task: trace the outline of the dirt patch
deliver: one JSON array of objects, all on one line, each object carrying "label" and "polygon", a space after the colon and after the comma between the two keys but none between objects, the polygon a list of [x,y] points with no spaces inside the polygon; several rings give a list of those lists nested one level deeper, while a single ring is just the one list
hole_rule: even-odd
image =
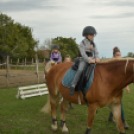
[{"label": "dirt patch", "polygon": [[[37,74],[36,71],[28,70],[11,70],[9,71],[8,86],[9,87],[13,87],[26,85],[37,84],[38,82]],[[5,87],[7,86],[7,81],[6,70],[0,70],[0,88]],[[44,71],[39,71],[39,83],[43,83],[44,81]]]}]

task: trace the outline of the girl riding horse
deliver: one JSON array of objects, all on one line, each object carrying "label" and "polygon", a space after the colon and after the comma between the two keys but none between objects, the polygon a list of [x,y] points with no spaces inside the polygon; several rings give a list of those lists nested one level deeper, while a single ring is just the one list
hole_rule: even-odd
[{"label": "girl riding horse", "polygon": [[94,37],[97,33],[94,27],[90,26],[88,26],[84,28],[83,31],[82,35],[85,37],[80,44],[79,48],[80,54],[81,56],[80,61],[77,72],[76,73],[73,81],[71,86],[69,95],[72,96],[74,95],[76,84],[77,86],[78,81],[79,81],[83,71],[87,68],[88,64],[94,63],[98,63],[99,61],[99,55],[96,45],[93,41]]},{"label": "girl riding horse", "polygon": [[52,61],[52,60],[56,62],[57,64],[61,62],[62,59],[61,54],[59,51],[59,46],[58,45],[54,45],[53,48],[53,50],[51,54],[50,61]]}]

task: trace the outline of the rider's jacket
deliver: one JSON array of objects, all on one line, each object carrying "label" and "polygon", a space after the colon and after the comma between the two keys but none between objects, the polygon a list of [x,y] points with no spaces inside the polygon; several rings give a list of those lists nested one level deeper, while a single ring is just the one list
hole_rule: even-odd
[{"label": "rider's jacket", "polygon": [[61,54],[56,52],[52,52],[51,55],[50,61],[51,60],[53,60],[57,62],[58,63],[62,62],[61,61]]},{"label": "rider's jacket", "polygon": [[82,58],[87,62],[89,63],[90,61],[90,57],[94,58],[95,59],[99,59],[99,52],[98,51],[95,43],[91,41],[91,42],[86,38],[84,38],[80,44],[79,46],[79,50]]}]

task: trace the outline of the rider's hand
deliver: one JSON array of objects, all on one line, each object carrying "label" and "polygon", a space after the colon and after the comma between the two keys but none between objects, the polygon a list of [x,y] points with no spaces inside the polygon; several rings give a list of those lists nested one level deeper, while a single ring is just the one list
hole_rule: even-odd
[{"label": "rider's hand", "polygon": [[89,63],[90,64],[91,63],[95,63],[95,59],[91,59]]},{"label": "rider's hand", "polygon": [[128,85],[126,88],[126,92],[129,93],[130,93],[130,90]]},{"label": "rider's hand", "polygon": [[101,61],[99,59],[95,59],[95,62],[98,63]]}]

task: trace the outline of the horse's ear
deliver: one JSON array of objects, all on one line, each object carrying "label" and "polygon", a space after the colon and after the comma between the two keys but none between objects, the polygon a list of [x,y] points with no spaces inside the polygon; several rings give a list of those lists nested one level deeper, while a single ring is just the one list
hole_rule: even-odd
[{"label": "horse's ear", "polygon": [[45,61],[44,64],[45,65],[46,65]]},{"label": "horse's ear", "polygon": [[51,66],[54,66],[55,64],[56,63],[51,63]]}]

